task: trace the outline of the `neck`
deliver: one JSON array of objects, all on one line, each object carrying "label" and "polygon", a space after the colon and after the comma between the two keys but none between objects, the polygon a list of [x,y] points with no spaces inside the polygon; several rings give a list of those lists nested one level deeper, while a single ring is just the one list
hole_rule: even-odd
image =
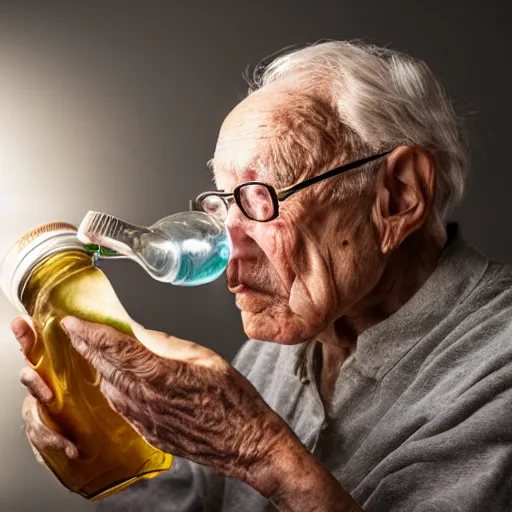
[{"label": "neck", "polygon": [[410,236],[390,255],[381,278],[371,292],[360,302],[333,323],[317,340],[324,342],[324,348],[333,351],[341,348],[343,353],[352,352],[355,348],[358,335],[365,330],[389,317],[399,309],[418,291],[435,269],[440,254],[447,241],[446,230],[439,221],[424,226]]}]

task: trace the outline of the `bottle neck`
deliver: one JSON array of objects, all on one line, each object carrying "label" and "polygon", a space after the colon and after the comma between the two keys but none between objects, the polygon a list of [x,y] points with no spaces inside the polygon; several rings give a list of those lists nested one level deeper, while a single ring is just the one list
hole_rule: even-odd
[{"label": "bottle neck", "polygon": [[63,280],[76,272],[92,266],[92,260],[91,256],[79,250],[66,250],[47,257],[36,263],[34,267],[25,276],[20,284],[18,296],[21,303],[29,315],[33,315],[39,295],[46,296],[46,292]]}]

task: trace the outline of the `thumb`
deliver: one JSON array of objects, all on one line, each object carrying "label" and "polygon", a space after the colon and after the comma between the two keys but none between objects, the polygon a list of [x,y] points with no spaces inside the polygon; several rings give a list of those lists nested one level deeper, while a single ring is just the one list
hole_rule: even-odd
[{"label": "thumb", "polygon": [[154,354],[164,359],[183,362],[192,362],[204,366],[210,367],[214,365],[219,357],[216,353],[205,347],[190,341],[185,340],[157,331],[149,330],[134,321],[131,326],[134,334],[141,344]]},{"label": "thumb", "polygon": [[100,373],[106,374],[108,369],[114,367],[119,367],[125,363],[128,356],[135,353],[148,352],[146,348],[133,336],[122,332],[109,325],[87,321],[73,316],[66,316],[61,320],[61,325],[68,335],[69,339],[75,350],[91,363]]},{"label": "thumb", "polygon": [[68,335],[74,348],[88,360],[95,352],[101,352],[104,357],[119,355],[126,355],[127,350],[147,351],[155,355],[159,355],[165,352],[170,337],[164,333],[145,329],[142,325],[132,321],[130,325],[133,335],[126,334],[109,325],[87,321],[73,316],[66,316],[61,320],[61,325]]},{"label": "thumb", "polygon": [[62,325],[69,333],[73,346],[101,372],[100,366],[104,368],[106,363],[117,367],[132,371],[136,374],[141,372],[145,365],[152,356],[168,361],[194,363],[208,367],[214,366],[219,363],[220,356],[203,346],[157,331],[147,329],[132,320],[131,326],[134,336],[125,334],[107,325],[89,322],[73,317],[65,317],[62,321]]},{"label": "thumb", "polygon": [[148,349],[133,336],[124,333],[108,325],[91,322],[68,316],[62,320],[61,325],[67,332],[72,345],[98,372],[103,378],[116,387],[127,393],[134,378],[152,380],[157,375],[164,374],[168,371],[168,367],[164,367],[163,361]]},{"label": "thumb", "polygon": [[101,323],[96,323],[72,316],[65,316],[61,322],[61,326],[68,334],[74,347],[80,352],[85,352],[88,348],[90,351],[97,350],[107,350],[111,347],[118,344],[121,338],[132,338],[111,326]]}]

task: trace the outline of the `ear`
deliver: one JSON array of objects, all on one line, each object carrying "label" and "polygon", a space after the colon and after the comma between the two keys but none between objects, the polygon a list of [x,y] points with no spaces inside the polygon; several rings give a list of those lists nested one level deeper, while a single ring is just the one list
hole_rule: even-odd
[{"label": "ear", "polygon": [[430,212],[434,202],[436,170],[434,160],[430,152],[419,146],[401,146],[393,151],[387,158],[385,164],[379,173],[376,188],[376,195],[372,210],[372,217],[379,234],[381,250],[385,254],[397,249],[407,237],[423,225]]}]

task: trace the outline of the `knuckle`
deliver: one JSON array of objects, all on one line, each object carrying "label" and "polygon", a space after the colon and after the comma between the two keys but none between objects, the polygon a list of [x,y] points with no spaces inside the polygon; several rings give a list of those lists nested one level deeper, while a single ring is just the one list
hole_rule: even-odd
[{"label": "knuckle", "polygon": [[88,341],[89,348],[93,348],[101,350],[105,350],[114,346],[117,345],[117,341],[116,330],[109,326],[102,324],[93,324],[88,322],[84,323],[83,338]]},{"label": "knuckle", "polygon": [[27,434],[29,440],[34,447],[39,451],[47,450],[64,451],[64,447],[63,447],[61,442],[52,434],[34,430]]},{"label": "knuckle", "polygon": [[95,341],[98,348],[105,349],[111,348],[114,344],[114,337],[111,331],[106,329],[102,325],[102,328],[93,331],[92,336]]},{"label": "knuckle", "polygon": [[28,367],[25,367],[21,369],[19,376],[21,382],[26,388],[32,382],[33,378],[33,371],[35,374],[35,371]]},{"label": "knuckle", "polygon": [[64,439],[60,436],[53,432],[49,430],[45,431],[44,430],[40,433],[42,434],[42,439],[45,449],[54,449],[63,451],[66,445]]}]

